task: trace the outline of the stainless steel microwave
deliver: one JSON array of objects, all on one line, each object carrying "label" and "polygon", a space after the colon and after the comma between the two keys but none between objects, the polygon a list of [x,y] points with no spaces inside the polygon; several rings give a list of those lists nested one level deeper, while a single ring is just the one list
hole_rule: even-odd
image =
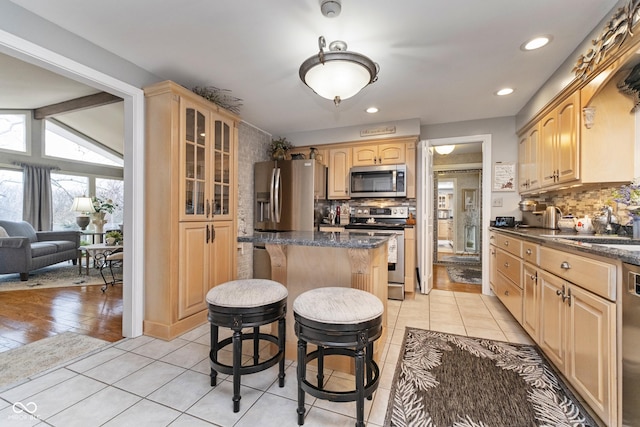
[{"label": "stainless steel microwave", "polygon": [[406,197],[406,164],[397,164],[395,165],[384,165],[358,166],[350,168],[350,197],[354,198],[389,197]]}]

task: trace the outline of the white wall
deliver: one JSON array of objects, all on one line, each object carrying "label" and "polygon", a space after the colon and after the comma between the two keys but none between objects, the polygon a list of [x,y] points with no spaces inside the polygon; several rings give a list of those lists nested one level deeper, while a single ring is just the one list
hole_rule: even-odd
[{"label": "white wall", "polygon": [[[492,148],[492,165],[498,162],[512,162],[517,163],[518,157],[518,141],[516,136],[515,117],[503,117],[500,118],[421,126],[420,139],[422,140],[487,134],[491,134]],[[498,199],[502,199],[502,207],[492,207],[490,216],[491,220],[498,216],[515,216],[517,221],[521,219],[521,213],[518,208],[519,196],[517,192],[495,192],[491,193],[492,202]],[[491,171],[483,171],[486,177],[493,177],[493,166]]]}]

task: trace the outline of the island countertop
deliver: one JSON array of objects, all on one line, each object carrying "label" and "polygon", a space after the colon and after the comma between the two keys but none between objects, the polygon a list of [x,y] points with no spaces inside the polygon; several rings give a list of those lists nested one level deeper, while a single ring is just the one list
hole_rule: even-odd
[{"label": "island countertop", "polygon": [[238,236],[237,242],[259,243],[277,245],[286,245],[341,248],[358,249],[371,249],[379,247],[388,241],[391,236],[373,233],[368,234],[341,232],[342,233],[311,231],[291,231],[289,232],[256,232],[251,236]]}]

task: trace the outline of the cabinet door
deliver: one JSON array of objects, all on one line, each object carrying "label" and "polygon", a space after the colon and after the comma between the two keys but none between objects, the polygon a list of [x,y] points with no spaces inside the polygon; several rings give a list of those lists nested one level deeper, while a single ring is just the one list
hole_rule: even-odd
[{"label": "cabinet door", "polygon": [[378,164],[401,164],[405,163],[406,159],[405,152],[405,143],[399,143],[397,144],[382,144],[378,146]]},{"label": "cabinet door", "polygon": [[524,135],[519,139],[518,156],[518,188],[519,192],[524,192],[528,191],[529,183],[529,170],[530,166],[528,156],[528,135]]},{"label": "cabinet door", "polygon": [[491,287],[493,292],[497,294],[497,291],[495,287],[496,282],[497,268],[497,250],[495,246],[491,244],[490,249],[490,255],[489,264],[490,268],[489,273],[489,279]]},{"label": "cabinet door", "polygon": [[329,150],[328,189],[328,199],[349,199],[349,173],[351,166],[351,148],[339,148]]},{"label": "cabinet door", "polygon": [[180,160],[180,174],[181,178],[180,189],[180,220],[205,220],[207,216],[206,204],[210,202],[208,198],[210,190],[208,186],[209,178],[210,158],[209,127],[210,113],[196,104],[182,98],[180,104]]},{"label": "cabinet door", "polygon": [[236,252],[236,244],[233,229],[233,221],[215,221],[212,225],[213,233],[209,244],[211,251],[211,260],[212,270],[210,276],[210,288],[235,279],[235,270],[233,254]]},{"label": "cabinet door", "polygon": [[234,136],[235,128],[233,122],[214,116],[212,125],[213,131],[212,156],[213,160],[213,193],[211,197],[211,206],[207,206],[207,218],[231,218],[234,204],[233,195],[232,181],[234,145],[235,138]]},{"label": "cabinet door", "polygon": [[531,129],[520,139],[519,148],[519,176],[518,180],[520,192],[524,192],[537,189],[540,187],[538,160],[538,154],[540,134],[538,124]]},{"label": "cabinet door", "polygon": [[405,162],[407,166],[406,183],[407,198],[412,199],[416,199],[416,164],[417,160],[416,155],[416,142],[410,142],[405,144]]},{"label": "cabinet door", "polygon": [[606,424],[610,425],[615,419],[614,414],[615,390],[611,385],[615,384],[616,372],[615,319],[615,303],[606,300],[576,286],[570,285],[568,289],[570,296],[568,300],[567,359],[567,365],[565,375],[589,405]]},{"label": "cabinet door", "polygon": [[555,110],[543,118],[540,127],[540,142],[541,146],[539,151],[540,155],[540,178],[542,187],[554,185],[556,181],[556,155],[557,121],[555,115]]},{"label": "cabinet door", "polygon": [[523,290],[524,294],[523,307],[523,313],[522,324],[525,330],[533,339],[537,344],[539,341],[539,306],[540,290],[538,284],[538,269],[526,262],[523,269]]},{"label": "cabinet door", "polygon": [[563,183],[579,179],[579,164],[578,155],[580,111],[579,94],[579,90],[576,93],[560,105],[557,110],[557,160],[556,165],[557,175],[557,183]]},{"label": "cabinet door", "polygon": [[353,147],[353,166],[366,166],[371,165],[378,164],[378,146],[363,146],[361,147]]},{"label": "cabinet door", "polygon": [[[178,298],[178,319],[182,319],[207,308],[206,295],[209,289],[210,279],[210,253],[207,241],[207,233],[210,229],[210,222],[182,222],[179,226],[179,278],[177,286]],[[173,262],[171,259],[165,262]]]},{"label": "cabinet door", "polygon": [[562,298],[563,291],[566,292],[566,285],[564,281],[552,275],[540,270],[538,277],[540,289],[540,310],[539,345],[545,354],[560,371],[564,371],[566,358],[565,357],[566,348],[565,339],[565,305]]}]

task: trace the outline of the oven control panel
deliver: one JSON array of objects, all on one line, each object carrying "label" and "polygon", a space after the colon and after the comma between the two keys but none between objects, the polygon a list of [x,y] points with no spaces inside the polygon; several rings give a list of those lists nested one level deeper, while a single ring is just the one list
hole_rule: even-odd
[{"label": "oven control panel", "polygon": [[398,206],[396,207],[354,207],[350,208],[350,216],[357,218],[408,218],[408,212],[409,208],[406,206]]}]

